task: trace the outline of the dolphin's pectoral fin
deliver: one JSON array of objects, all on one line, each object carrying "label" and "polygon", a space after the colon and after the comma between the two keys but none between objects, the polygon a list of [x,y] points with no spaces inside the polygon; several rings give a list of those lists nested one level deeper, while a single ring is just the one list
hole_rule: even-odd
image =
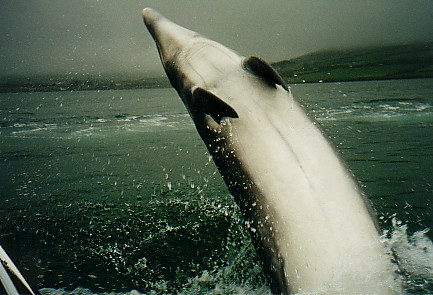
[{"label": "dolphin's pectoral fin", "polygon": [[280,85],[286,90],[289,91],[286,84],[280,75],[265,61],[258,57],[251,56],[243,59],[243,66],[244,68],[273,86]]},{"label": "dolphin's pectoral fin", "polygon": [[230,106],[217,96],[214,94],[202,88],[198,87],[193,90],[194,105],[199,109],[205,114],[211,117],[219,124],[222,119],[226,117],[233,118],[237,118],[239,117],[236,111]]}]

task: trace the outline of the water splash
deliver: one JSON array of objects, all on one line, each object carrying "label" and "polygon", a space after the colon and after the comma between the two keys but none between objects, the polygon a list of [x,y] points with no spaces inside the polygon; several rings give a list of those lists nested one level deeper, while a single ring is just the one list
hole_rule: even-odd
[{"label": "water splash", "polygon": [[408,232],[408,226],[394,217],[392,219],[392,229],[384,231],[382,238],[386,247],[393,255],[398,265],[400,274],[404,282],[404,288],[407,293],[424,294],[433,292],[433,242],[427,237],[428,229],[417,231],[411,235]]}]

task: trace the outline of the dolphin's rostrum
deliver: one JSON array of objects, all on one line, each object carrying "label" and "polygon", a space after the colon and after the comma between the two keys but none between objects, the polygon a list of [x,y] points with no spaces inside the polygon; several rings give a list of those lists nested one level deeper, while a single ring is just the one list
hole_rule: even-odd
[{"label": "dolphin's rostrum", "polygon": [[394,269],[381,244],[371,211],[351,173],[342,162],[327,137],[294,99],[284,81],[270,65],[258,57],[243,57],[220,44],[173,23],[152,9],[147,8],[142,11],[145,24],[156,43],[163,66],[172,85],[181,97],[229,190],[240,207],[250,231],[252,239],[269,281],[272,292],[280,294],[298,293],[317,294],[390,294],[399,292],[399,285],[394,276]]}]

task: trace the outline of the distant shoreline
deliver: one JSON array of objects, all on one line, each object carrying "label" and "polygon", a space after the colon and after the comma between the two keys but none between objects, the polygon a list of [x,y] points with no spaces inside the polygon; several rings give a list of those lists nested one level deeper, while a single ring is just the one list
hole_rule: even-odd
[{"label": "distant shoreline", "polygon": [[[433,43],[415,43],[409,44],[370,48],[330,50],[316,52],[289,60],[280,61],[272,64],[288,84],[317,83],[362,81],[429,78],[433,78]],[[39,92],[62,91],[107,90],[159,88],[171,87],[167,77],[122,79],[116,78],[106,79],[87,77],[80,78],[74,77],[51,77],[46,79],[39,78],[16,79],[9,81],[0,82],[0,92]]]},{"label": "distant shoreline", "polygon": [[27,81],[23,83],[17,82],[12,82],[0,84],[0,93],[15,92],[33,92],[78,91],[85,91],[110,90],[133,89],[165,88],[170,86],[169,81],[164,78],[144,78],[142,79],[138,79],[123,81],[108,81],[102,80],[102,81],[86,79],[85,81],[77,80],[69,81],[71,80],[52,79],[55,81]]},{"label": "distant shoreline", "polygon": [[[9,93],[32,92],[57,92],[70,91],[68,92],[77,91],[100,91],[111,90],[148,89],[169,88],[171,87],[168,81],[163,81],[159,84],[134,84],[130,82],[122,83],[117,83],[117,85],[107,84],[87,85],[71,86],[66,86],[64,85],[60,87],[56,85],[36,85],[28,84],[12,86],[5,85],[0,85],[0,93]],[[353,79],[349,78],[340,80],[320,79],[317,81],[305,81],[292,79],[286,83],[289,85],[298,84],[306,84],[348,82],[378,81],[391,80],[427,79],[433,79],[433,77],[415,77],[406,77],[402,78],[398,77],[377,78]]]}]

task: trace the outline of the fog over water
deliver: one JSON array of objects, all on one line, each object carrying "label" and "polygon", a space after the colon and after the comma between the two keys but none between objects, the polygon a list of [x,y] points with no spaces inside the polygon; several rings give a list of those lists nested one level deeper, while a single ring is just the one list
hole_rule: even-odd
[{"label": "fog over water", "polygon": [[161,76],[162,70],[154,43],[143,25],[141,10],[145,7],[152,7],[179,24],[196,31],[233,49],[244,55],[258,55],[272,62],[290,58],[321,49],[409,43],[417,41],[433,41],[433,0],[398,0],[344,1],[338,0],[316,1],[279,0],[267,1],[234,1],[230,0],[208,1],[155,1],[77,0],[73,1],[59,0],[55,1],[41,0],[35,1],[13,0],[2,0],[0,12],[0,79],[46,75],[79,76],[96,75],[100,77],[122,75]]}]

